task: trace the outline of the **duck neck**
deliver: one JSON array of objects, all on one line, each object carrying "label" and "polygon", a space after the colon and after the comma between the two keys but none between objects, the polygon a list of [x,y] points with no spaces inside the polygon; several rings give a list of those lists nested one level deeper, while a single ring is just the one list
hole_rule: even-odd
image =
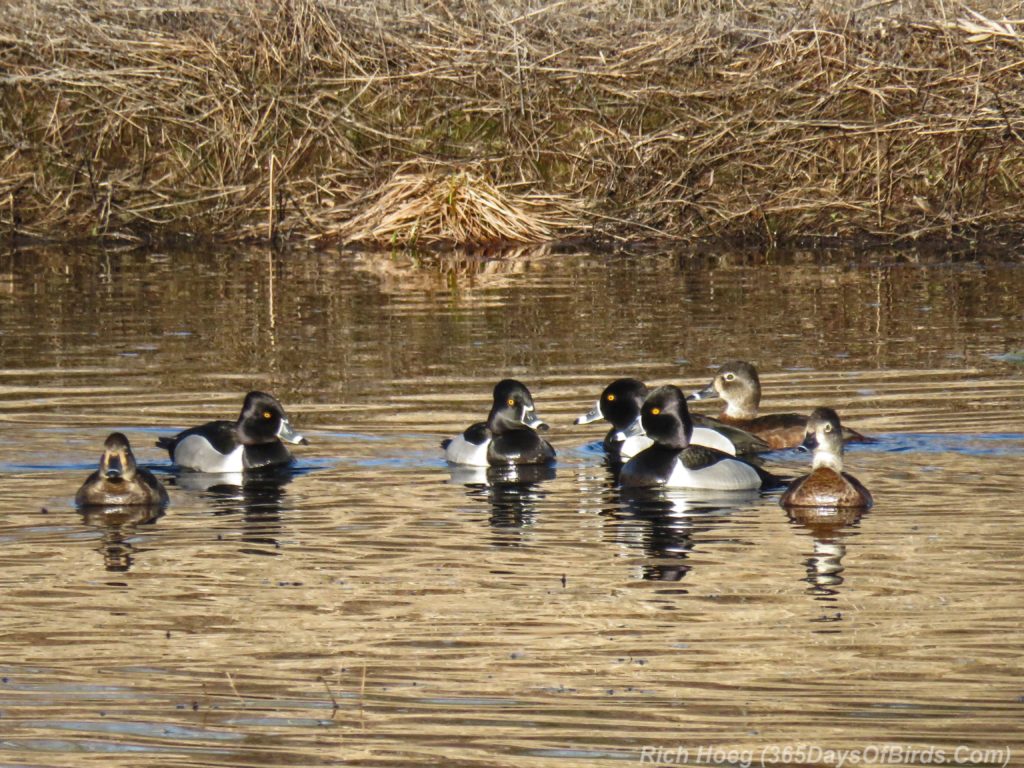
[{"label": "duck neck", "polygon": [[660,447],[671,451],[680,452],[689,446],[692,432],[692,425],[685,422],[680,422],[676,428],[665,434],[660,435],[655,441]]},{"label": "duck neck", "polygon": [[487,426],[493,434],[498,435],[505,434],[517,430],[530,429],[519,419],[516,420],[508,418],[504,412],[499,411],[491,413],[487,422]]},{"label": "duck neck", "polygon": [[749,420],[756,418],[758,410],[756,403],[751,403],[745,400],[743,401],[733,401],[727,402],[726,406],[722,413],[723,416],[729,419],[742,421]]},{"label": "duck neck", "polygon": [[831,469],[837,473],[842,473],[843,467],[842,455],[826,448],[820,448],[815,451],[812,465],[813,469],[826,468]]}]

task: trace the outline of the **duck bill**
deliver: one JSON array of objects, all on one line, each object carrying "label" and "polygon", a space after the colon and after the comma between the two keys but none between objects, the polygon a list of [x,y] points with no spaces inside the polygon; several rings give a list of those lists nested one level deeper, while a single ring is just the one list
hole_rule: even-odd
[{"label": "duck bill", "polygon": [[530,412],[521,422],[526,426],[532,429],[543,432],[549,430],[549,425],[542,420]]},{"label": "duck bill", "polygon": [[276,436],[282,440],[293,444],[308,445],[309,441],[294,430],[289,421],[283,420]]},{"label": "duck bill", "polygon": [[685,398],[689,401],[707,399],[712,399],[718,397],[718,393],[714,386],[713,382],[701,390],[692,393]]},{"label": "duck bill", "polygon": [[812,432],[806,434],[802,442],[797,446],[798,450],[806,452],[814,451],[819,445],[816,434]]},{"label": "duck bill", "polygon": [[523,409],[520,422],[525,426],[538,431],[545,431],[550,427],[538,417],[537,417],[533,408]]},{"label": "duck bill", "polygon": [[118,481],[122,479],[125,473],[125,467],[119,454],[107,454],[104,460],[104,477],[109,480]]},{"label": "duck bill", "polygon": [[577,418],[574,422],[574,424],[579,425],[588,424],[599,420],[603,418],[600,408],[600,400],[593,408],[585,414]]}]

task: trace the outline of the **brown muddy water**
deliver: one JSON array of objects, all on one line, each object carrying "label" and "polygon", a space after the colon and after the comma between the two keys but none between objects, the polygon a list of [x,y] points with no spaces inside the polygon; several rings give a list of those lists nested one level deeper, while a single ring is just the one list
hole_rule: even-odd
[{"label": "brown muddy water", "polygon": [[[325,253],[62,253],[24,251],[0,256],[0,585],[0,764],[7,766],[427,766],[1024,764],[1024,258],[898,253],[608,255],[535,251],[489,262]],[[706,383],[718,362],[749,358],[761,369],[767,412],[831,405],[878,442],[849,450],[846,466],[874,492],[876,507],[858,519],[790,519],[774,494],[714,502],[670,496],[642,506],[619,498],[601,458],[601,425],[572,426],[612,378],[629,375],[691,389]],[[255,386],[277,393],[311,445],[297,448],[298,466],[281,484],[175,474],[153,440],[190,424],[236,414],[244,393]],[[533,482],[497,483],[448,471],[438,441],[485,415],[494,381],[510,375],[530,385],[560,457],[554,472]],[[114,429],[126,432],[140,458],[168,484],[172,503],[162,517],[81,515],[71,500]],[[768,467],[791,475],[807,467],[807,455],[783,450],[769,455]]]}]

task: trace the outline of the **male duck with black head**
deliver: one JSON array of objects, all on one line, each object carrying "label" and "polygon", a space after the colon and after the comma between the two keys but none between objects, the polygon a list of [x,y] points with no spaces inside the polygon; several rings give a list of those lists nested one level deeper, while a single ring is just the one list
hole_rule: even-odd
[{"label": "male duck with black head", "polygon": [[780,504],[785,508],[800,507],[866,509],[872,506],[873,500],[869,491],[853,476],[843,471],[843,449],[842,428],[839,417],[835,411],[829,408],[817,408],[810,415],[801,447],[814,451],[813,457],[812,472],[793,481],[780,500]]},{"label": "male duck with black head", "polygon": [[169,451],[172,462],[184,468],[206,473],[228,473],[266,469],[288,465],[293,461],[292,455],[282,441],[307,446],[308,440],[294,430],[279,401],[273,395],[253,390],[246,395],[240,415],[236,421],[218,420],[185,430],[172,437],[160,437],[156,445]]},{"label": "male duck with black head", "polygon": [[[772,449],[792,448],[799,446],[804,437],[808,421],[805,415],[793,413],[758,415],[761,396],[761,387],[757,371],[753,365],[744,361],[732,361],[721,366],[710,383],[703,389],[690,395],[689,400],[709,399],[719,397],[725,401],[725,406],[717,420],[750,432],[768,443]],[[851,429],[844,428],[843,439],[847,441],[870,442],[869,438]]]},{"label": "male duck with black head", "polygon": [[494,387],[492,406],[487,421],[473,424],[458,436],[442,441],[446,460],[453,464],[482,467],[492,466],[547,464],[555,460],[555,451],[549,443],[538,435],[537,430],[548,428],[537,416],[533,398],[525,385],[514,379],[504,379]]},{"label": "male duck with black head", "polygon": [[642,408],[641,417],[644,430],[655,443],[627,462],[620,473],[620,484],[625,488],[652,487],[679,488],[724,491],[770,489],[783,485],[780,479],[739,458],[715,449],[691,443],[693,426],[683,393],[678,387],[670,385],[657,388],[647,397]]},{"label": "male duck with black head", "polygon": [[76,494],[75,503],[81,507],[108,507],[137,506],[164,507],[168,502],[168,495],[162,483],[149,471],[137,465],[128,440],[122,433],[111,433],[106,440],[98,469],[87,478]]},{"label": "male duck with black head", "polygon": [[[574,423],[578,425],[590,423],[602,418],[612,424],[602,443],[605,453],[612,459],[627,460],[651,445],[653,441],[644,434],[641,419],[641,408],[649,392],[648,387],[641,381],[631,378],[621,378],[614,381],[605,388],[594,407],[586,414],[576,419]],[[720,424],[703,427],[694,420],[695,424],[691,442],[714,448],[730,454],[739,455],[761,452],[771,448],[755,436],[740,429]]]}]

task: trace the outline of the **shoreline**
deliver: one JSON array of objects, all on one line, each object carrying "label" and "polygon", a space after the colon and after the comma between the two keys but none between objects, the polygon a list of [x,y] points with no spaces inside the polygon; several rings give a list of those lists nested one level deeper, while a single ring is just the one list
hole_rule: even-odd
[{"label": "shoreline", "polygon": [[1024,37],[993,8],[923,2],[870,16],[814,2],[789,18],[767,5],[761,16],[716,11],[696,19],[641,1],[630,16],[598,2],[519,9],[470,1],[457,18],[440,8],[413,13],[382,1],[365,7],[347,2],[218,0],[199,6],[164,0],[158,8],[136,10],[126,1],[83,10],[64,0],[41,5],[15,0],[0,18],[0,99],[8,116],[0,128],[11,149],[0,153],[0,235],[11,241],[234,242],[428,248],[513,242],[733,242],[776,248],[799,242],[870,244],[1001,240],[1024,230]]}]

